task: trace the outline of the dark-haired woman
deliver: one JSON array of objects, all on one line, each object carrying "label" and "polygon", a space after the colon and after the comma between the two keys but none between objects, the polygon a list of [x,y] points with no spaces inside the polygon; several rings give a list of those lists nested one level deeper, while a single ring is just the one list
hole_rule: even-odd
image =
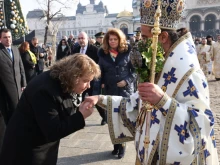
[{"label": "dark-haired woman", "polygon": [[66,40],[64,39],[62,39],[59,44],[57,49],[56,60],[59,60],[63,58],[68,56],[69,54],[70,56],[71,50]]}]

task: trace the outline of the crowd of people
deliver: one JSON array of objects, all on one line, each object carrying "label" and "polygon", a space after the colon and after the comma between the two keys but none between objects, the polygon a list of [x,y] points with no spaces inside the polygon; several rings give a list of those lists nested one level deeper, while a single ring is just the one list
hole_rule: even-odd
[{"label": "crowd of people", "polygon": [[198,57],[199,62],[202,69],[206,77],[208,78],[210,74],[211,75],[214,74],[216,80],[218,81],[220,80],[220,76],[219,57],[219,48],[220,36],[219,34],[215,35],[217,36],[216,41],[215,41],[213,36],[209,35],[206,37],[198,38],[194,38],[194,41]]},{"label": "crowd of people", "polygon": [[199,30],[191,31],[192,35],[192,36],[200,38],[206,36],[210,35],[214,37],[215,39],[217,36],[217,34],[220,34],[220,30],[218,29],[209,29],[207,30]]},{"label": "crowd of people", "polygon": [[[101,125],[108,123],[109,132],[113,145],[112,155],[116,155],[120,159],[124,157],[126,149],[126,142],[134,140],[135,148],[137,153],[136,164],[163,164],[196,164],[219,165],[214,132],[214,118],[211,110],[207,77],[210,71],[207,63],[213,61],[213,73],[216,80],[220,80],[219,60],[220,56],[220,34],[215,43],[210,35],[206,38],[194,39],[191,34],[186,28],[176,29],[176,23],[180,19],[183,8],[174,5],[180,1],[176,0],[169,3],[174,8],[170,14],[176,14],[172,18],[165,15],[160,16],[161,32],[158,37],[158,41],[163,49],[165,61],[161,72],[155,84],[147,82],[139,83],[136,91],[134,87],[137,75],[131,61],[131,47],[127,41],[124,33],[119,29],[115,28],[109,29],[106,33],[100,32],[95,35],[97,41],[90,40],[85,32],[80,32],[76,38],[72,35],[62,38],[57,47],[56,62],[51,66],[52,50],[44,45],[38,47],[38,40],[35,36],[31,41],[22,43],[18,48],[12,45],[12,38],[10,30],[1,28],[0,35],[0,157],[0,164],[9,165],[55,165],[57,161],[60,139],[85,127],[85,119],[92,114],[95,105],[102,119]],[[141,8],[141,31],[136,34],[135,42],[146,41],[153,37],[152,30],[154,25],[150,18],[154,19],[156,2],[143,1]],[[50,70],[44,71],[44,65],[51,65]],[[162,13],[168,12],[166,7],[162,6]],[[166,24],[168,19],[171,24]]]}]

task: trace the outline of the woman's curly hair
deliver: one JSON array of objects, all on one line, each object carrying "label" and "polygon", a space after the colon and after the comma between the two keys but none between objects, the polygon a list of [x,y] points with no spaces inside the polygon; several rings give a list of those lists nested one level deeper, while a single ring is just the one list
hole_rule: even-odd
[{"label": "woman's curly hair", "polygon": [[113,35],[117,36],[117,37],[119,40],[118,52],[122,53],[127,51],[128,49],[128,45],[127,43],[125,34],[119,29],[114,28],[110,28],[112,29],[109,29],[107,33],[105,35],[103,40],[103,44],[102,47],[106,55],[107,53],[108,55],[110,48],[109,41],[110,35]]},{"label": "woman's curly hair", "polygon": [[68,93],[72,93],[78,82],[80,77],[93,75],[95,79],[100,77],[100,69],[98,65],[90,58],[86,55],[80,54],[81,53],[76,53],[76,54],[68,56],[56,62],[51,68],[50,76],[61,81],[61,85],[63,89],[63,92]]}]

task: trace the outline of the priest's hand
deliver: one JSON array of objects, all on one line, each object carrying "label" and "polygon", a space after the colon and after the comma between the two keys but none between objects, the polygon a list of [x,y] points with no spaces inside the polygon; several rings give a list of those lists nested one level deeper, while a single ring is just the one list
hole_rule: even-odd
[{"label": "priest's hand", "polygon": [[90,105],[94,106],[96,103],[97,105],[97,103],[99,100],[99,96],[97,95],[93,95],[95,96],[89,96],[85,98],[84,102],[88,102]]},{"label": "priest's hand", "polygon": [[157,85],[152,83],[148,83],[146,82],[144,83],[139,83],[138,88],[139,93],[140,97],[143,100],[141,101],[146,101],[152,104],[156,104],[161,100],[164,95],[164,93],[161,88]]},{"label": "priest's hand", "polygon": [[84,118],[85,119],[90,116],[93,112],[94,111],[93,106],[94,105],[88,102],[84,102],[80,104],[82,105],[79,106],[79,110],[83,116]]}]

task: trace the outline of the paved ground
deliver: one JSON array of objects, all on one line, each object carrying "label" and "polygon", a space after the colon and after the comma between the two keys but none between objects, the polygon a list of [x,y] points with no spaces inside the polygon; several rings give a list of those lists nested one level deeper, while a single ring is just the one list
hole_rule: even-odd
[{"label": "paved ground", "polygon": [[[58,165],[134,165],[136,155],[135,154],[133,142],[127,143],[127,147],[126,154],[124,158],[119,160],[111,154],[113,147],[110,141],[107,125],[103,126],[100,126],[101,119],[96,111],[93,115],[86,120],[86,125],[87,125],[84,129],[61,140],[59,155]],[[217,142],[217,146],[220,151],[220,112],[219,114],[220,106],[220,81],[214,81],[212,78],[209,83],[210,90],[211,104],[212,109],[214,112],[216,121],[215,126],[216,136]]]},{"label": "paved ground", "polygon": [[127,150],[126,155],[123,159],[119,159],[111,154],[113,147],[109,136],[108,129],[107,125],[103,126],[100,125],[101,121],[101,117],[99,115],[97,111],[93,115],[86,120],[86,127],[82,130],[65,138],[65,139],[61,140],[59,155],[58,165],[134,165],[135,158],[135,154],[133,142],[127,143]]},{"label": "paved ground", "polygon": [[215,119],[215,132],[216,142],[218,150],[218,155],[219,161],[220,163],[220,81],[216,81],[212,78],[209,82],[210,95],[211,101],[211,108],[214,113]]}]

